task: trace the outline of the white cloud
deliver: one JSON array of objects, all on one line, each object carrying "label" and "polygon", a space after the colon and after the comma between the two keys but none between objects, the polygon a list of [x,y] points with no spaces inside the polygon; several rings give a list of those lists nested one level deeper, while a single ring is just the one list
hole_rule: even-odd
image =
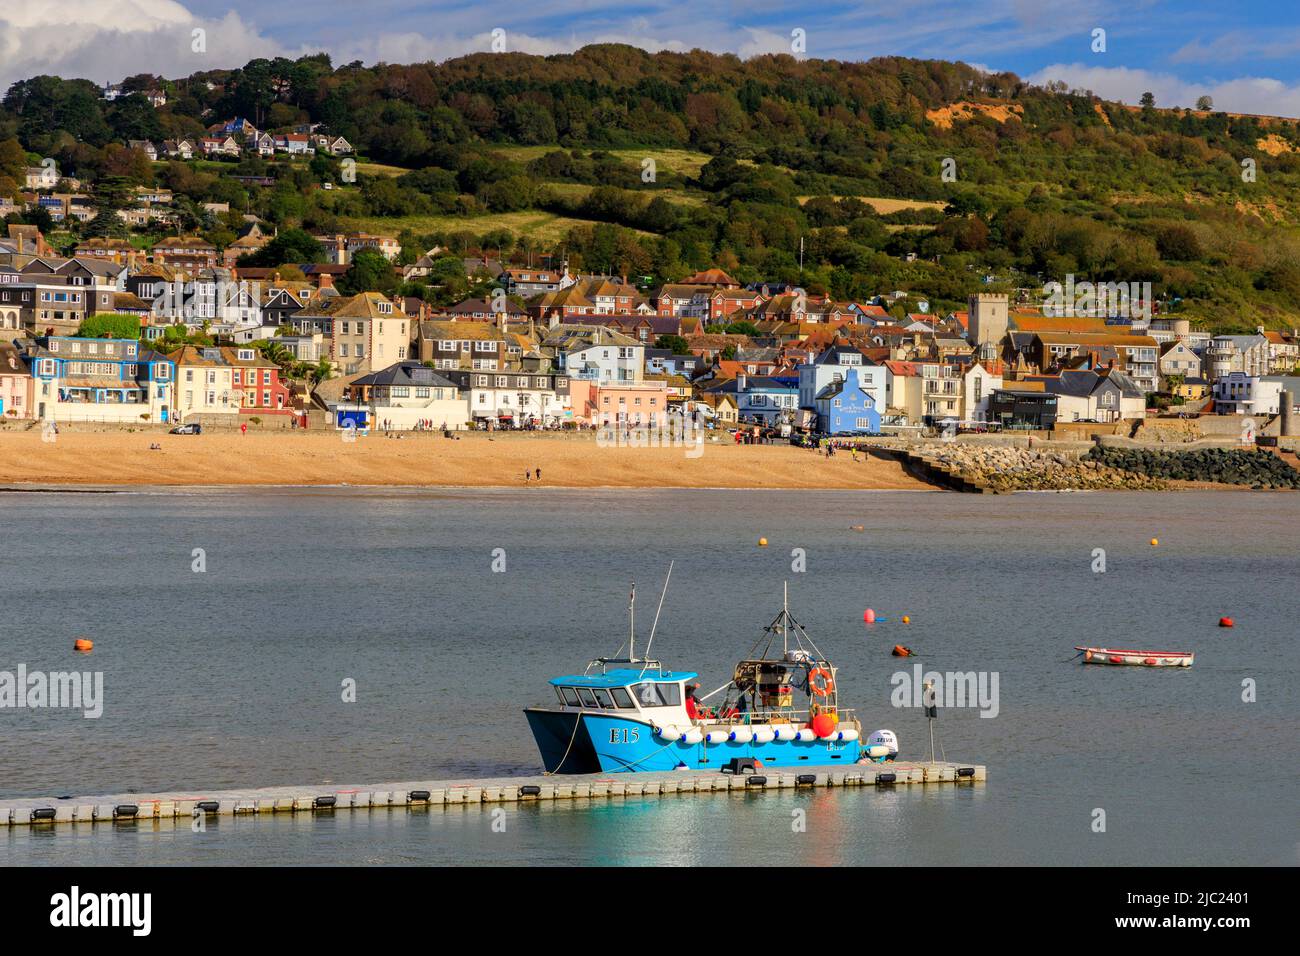
[{"label": "white cloud", "polygon": [[[116,0],[112,4],[99,0],[8,0],[0,5],[0,93],[15,81],[42,74],[109,82],[135,72],[150,72],[176,78],[201,70],[240,66],[252,58],[286,53],[276,42],[264,37],[233,12],[218,20],[197,18],[175,0]],[[192,31],[198,27],[206,31],[206,53],[192,50]]]},{"label": "white cloud", "polygon": [[1200,96],[1209,95],[1218,111],[1300,117],[1300,86],[1292,86],[1273,78],[1248,76],[1221,81],[1199,83],[1189,82],[1171,74],[1123,67],[1101,67],[1072,63],[1047,66],[1026,79],[1039,85],[1054,80],[1062,81],[1074,88],[1090,90],[1104,98],[1136,105],[1144,91],[1152,92],[1159,107],[1193,107]]}]

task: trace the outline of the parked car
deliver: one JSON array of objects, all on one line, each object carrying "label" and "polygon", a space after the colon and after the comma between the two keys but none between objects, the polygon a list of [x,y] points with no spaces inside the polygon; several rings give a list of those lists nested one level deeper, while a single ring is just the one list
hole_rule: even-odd
[{"label": "parked car", "polygon": [[171,429],[169,433],[179,435],[197,435],[201,434],[201,426],[198,422],[179,425]]}]

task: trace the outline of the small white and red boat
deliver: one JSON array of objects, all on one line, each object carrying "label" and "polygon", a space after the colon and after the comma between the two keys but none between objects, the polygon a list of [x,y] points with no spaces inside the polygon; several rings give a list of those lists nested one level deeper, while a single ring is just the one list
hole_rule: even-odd
[{"label": "small white and red boat", "polygon": [[1190,667],[1194,660],[1194,652],[1117,649],[1098,647],[1076,646],[1076,650],[1082,652],[1082,663],[1147,666],[1155,667],[1172,666]]}]

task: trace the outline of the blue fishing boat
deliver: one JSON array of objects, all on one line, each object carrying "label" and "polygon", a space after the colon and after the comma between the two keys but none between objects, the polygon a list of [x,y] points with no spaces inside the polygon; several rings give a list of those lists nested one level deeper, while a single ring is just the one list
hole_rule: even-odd
[{"label": "blue fishing boat", "polygon": [[[524,708],[547,773],[575,774],[707,769],[832,767],[856,763],[862,757],[861,726],[850,710],[839,707],[835,668],[819,651],[789,611],[787,602],[722,687],[697,700],[697,672],[668,670],[658,659],[635,656],[634,587],[628,613],[631,618],[627,657],[596,658],[580,673],[551,678],[556,704]],[[707,701],[724,693],[719,703],[709,707]]]}]

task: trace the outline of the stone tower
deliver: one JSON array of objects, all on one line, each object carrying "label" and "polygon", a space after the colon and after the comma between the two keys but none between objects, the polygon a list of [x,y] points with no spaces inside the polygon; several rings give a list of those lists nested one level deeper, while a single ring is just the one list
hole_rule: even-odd
[{"label": "stone tower", "polygon": [[1008,330],[1008,296],[1004,294],[981,293],[968,296],[969,339],[982,356],[986,353],[995,354],[1000,351],[1002,341]]}]

